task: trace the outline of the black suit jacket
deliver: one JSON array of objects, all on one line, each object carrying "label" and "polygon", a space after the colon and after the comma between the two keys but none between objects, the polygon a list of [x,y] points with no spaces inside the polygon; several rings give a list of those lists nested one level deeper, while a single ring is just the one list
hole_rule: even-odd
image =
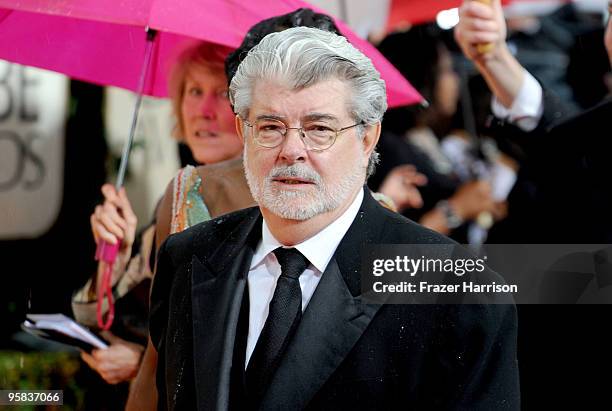
[{"label": "black suit jacket", "polygon": [[551,200],[546,203],[548,211],[554,215],[551,225],[567,225],[568,215],[573,217],[566,230],[576,235],[565,236],[566,243],[594,243],[609,244],[612,240],[612,126],[612,99],[608,99],[597,106],[553,126],[543,138],[543,145],[550,147],[549,158],[544,161],[550,165],[542,171],[542,178],[545,198]]},{"label": "black suit jacket", "polygon": [[[566,115],[553,96],[545,93],[543,118],[537,130],[527,135],[509,127],[495,129],[507,133],[509,138],[519,142],[530,158],[530,177],[537,185],[534,195],[507,223],[519,236],[513,238],[516,242],[585,244],[610,243],[612,239],[612,133],[610,125],[612,117],[612,100],[607,100],[589,110],[576,115]],[[608,409],[611,403],[609,387],[612,383],[609,372],[612,367],[612,335],[610,331],[611,305],[521,305],[518,310],[520,323],[518,351],[521,379],[523,410],[557,409]],[[557,276],[557,281],[563,281],[563,277]]]},{"label": "black suit jacket", "polygon": [[[449,243],[448,239],[380,206],[367,191],[358,215],[337,249],[304,313],[302,320],[271,382],[260,409],[296,410],[301,409],[451,409],[482,410],[519,408],[518,375],[516,356],[516,313],[514,305],[367,305],[360,299],[360,244],[422,243],[429,244]],[[152,294],[150,326],[151,338],[159,353],[157,381],[160,409],[188,410],[223,410],[228,408],[232,360],[237,322],[252,255],[261,236],[261,215],[258,208],[250,208],[209,221],[170,237],[161,247]]]},{"label": "black suit jacket", "polygon": [[491,131],[502,145],[516,144],[515,155],[522,161],[518,180],[509,199],[510,206],[508,218],[495,226],[490,233],[489,241],[493,243],[583,243],[602,244],[612,242],[612,215],[609,210],[612,205],[612,187],[610,180],[612,165],[610,158],[612,147],[612,132],[609,125],[612,117],[612,100],[608,100],[580,114],[571,115],[551,93],[544,93],[544,114],[538,126],[533,132],[527,133],[507,124],[497,122]]}]

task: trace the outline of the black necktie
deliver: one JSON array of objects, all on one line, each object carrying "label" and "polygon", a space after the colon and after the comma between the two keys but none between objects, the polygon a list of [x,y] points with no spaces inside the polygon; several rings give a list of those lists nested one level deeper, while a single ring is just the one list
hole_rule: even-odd
[{"label": "black necktie", "polygon": [[274,252],[281,267],[281,274],[277,281],[273,297],[269,305],[269,314],[248,364],[246,372],[246,385],[248,394],[251,400],[257,401],[261,399],[269,382],[279,363],[281,357],[301,319],[302,311],[302,295],[299,281],[299,277],[309,265],[308,260],[296,248],[278,248]]}]

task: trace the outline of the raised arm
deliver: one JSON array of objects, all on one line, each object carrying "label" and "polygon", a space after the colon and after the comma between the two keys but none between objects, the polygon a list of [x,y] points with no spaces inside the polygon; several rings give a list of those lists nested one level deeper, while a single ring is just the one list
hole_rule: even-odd
[{"label": "raised arm", "polygon": [[[518,95],[524,80],[525,70],[510,52],[506,42],[507,29],[500,0],[492,0],[490,5],[474,0],[464,0],[460,10],[460,22],[455,28],[455,38],[466,57],[474,62],[478,70],[482,74],[491,90],[504,107],[510,108]],[[484,48],[478,46],[487,43],[492,46]]]}]

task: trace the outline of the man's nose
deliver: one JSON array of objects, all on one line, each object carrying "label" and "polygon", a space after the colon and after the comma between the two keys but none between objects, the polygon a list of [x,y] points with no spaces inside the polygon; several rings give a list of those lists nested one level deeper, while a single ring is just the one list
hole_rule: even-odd
[{"label": "man's nose", "polygon": [[306,160],[307,150],[300,131],[295,129],[288,129],[281,146],[281,150],[279,156],[281,159],[290,164],[297,162],[302,162]]}]

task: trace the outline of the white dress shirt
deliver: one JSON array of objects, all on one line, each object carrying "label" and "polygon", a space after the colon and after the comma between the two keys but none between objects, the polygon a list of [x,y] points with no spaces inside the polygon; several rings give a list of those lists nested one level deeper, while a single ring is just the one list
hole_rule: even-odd
[{"label": "white dress shirt", "polygon": [[524,70],[525,76],[518,94],[510,108],[504,107],[494,96],[491,106],[494,115],[499,118],[506,120],[527,132],[534,130],[537,126],[543,114],[543,93],[541,85],[538,82],[527,70]]},{"label": "white dress shirt", "polygon": [[[249,327],[246,352],[245,367],[246,368],[265,323],[269,310],[269,304],[273,296],[277,281],[281,273],[281,268],[273,252],[276,249],[283,246],[271,233],[264,218],[262,229],[262,237],[256,249],[252,259],[248,276],[249,304]],[[302,295],[302,312],[306,308],[324,272],[332,258],[340,242],[353,222],[359,210],[364,196],[362,188],[359,193],[344,213],[338,218],[314,236],[294,246],[310,261],[309,267],[301,274],[299,279]]]}]

